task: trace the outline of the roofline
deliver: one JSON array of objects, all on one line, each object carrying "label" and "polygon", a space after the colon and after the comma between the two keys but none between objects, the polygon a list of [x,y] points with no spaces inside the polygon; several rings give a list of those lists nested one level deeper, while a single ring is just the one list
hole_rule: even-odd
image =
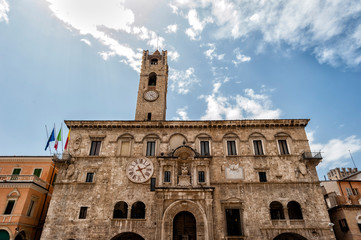
[{"label": "roofline", "polygon": [[227,128],[229,127],[234,128],[257,127],[306,127],[310,119],[249,119],[245,120],[191,120],[183,121],[185,120],[147,121],[123,120],[64,120],[68,128],[172,128],[176,127],[185,128]]}]

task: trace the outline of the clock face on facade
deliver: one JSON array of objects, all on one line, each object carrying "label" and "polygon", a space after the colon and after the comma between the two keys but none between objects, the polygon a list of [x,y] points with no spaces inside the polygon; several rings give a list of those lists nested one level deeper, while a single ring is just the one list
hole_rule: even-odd
[{"label": "clock face on facade", "polygon": [[144,99],[148,101],[155,101],[158,97],[159,96],[158,92],[153,90],[148,90],[150,91],[146,91],[144,94]]},{"label": "clock face on facade", "polygon": [[135,160],[134,160],[129,163],[126,170],[127,177],[133,182],[137,183],[141,183],[145,182],[150,179],[153,174],[154,170],[154,167],[152,161],[146,158],[140,158]]}]

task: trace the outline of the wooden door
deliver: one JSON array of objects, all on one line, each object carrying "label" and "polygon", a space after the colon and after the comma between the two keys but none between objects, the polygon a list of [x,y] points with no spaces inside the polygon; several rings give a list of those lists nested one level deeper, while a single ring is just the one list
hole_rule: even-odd
[{"label": "wooden door", "polygon": [[173,240],[196,240],[196,221],[195,217],[191,213],[184,211],[179,213],[174,217],[173,224]]}]

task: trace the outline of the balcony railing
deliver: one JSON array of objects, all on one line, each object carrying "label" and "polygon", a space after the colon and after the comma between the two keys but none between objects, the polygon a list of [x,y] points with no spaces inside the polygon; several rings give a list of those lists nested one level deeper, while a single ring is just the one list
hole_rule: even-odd
[{"label": "balcony railing", "polygon": [[321,152],[304,152],[302,155],[303,159],[312,160],[321,160],[322,158]]},{"label": "balcony railing", "polygon": [[34,175],[0,175],[0,183],[5,183],[7,182],[12,183],[27,182],[25,183],[31,182],[41,186],[44,188],[47,188],[49,184],[43,180],[38,177]]}]

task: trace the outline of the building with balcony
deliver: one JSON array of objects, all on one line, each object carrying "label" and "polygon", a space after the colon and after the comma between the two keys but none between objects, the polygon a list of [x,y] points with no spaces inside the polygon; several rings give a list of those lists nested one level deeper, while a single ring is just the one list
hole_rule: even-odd
[{"label": "building with balcony", "polygon": [[345,167],[341,169],[337,168],[329,171],[328,174],[329,181],[322,181],[321,184],[331,221],[335,225],[333,226],[337,240],[356,240],[361,239],[361,172],[355,168],[354,169],[348,168],[346,171]]},{"label": "building with balcony", "polygon": [[17,240],[40,239],[42,229],[53,189],[52,184],[56,177],[57,172],[53,163],[51,157],[33,156],[20,157],[14,156],[15,157],[0,156],[0,240]]},{"label": "building with balcony", "polygon": [[169,121],[165,119],[168,76],[167,53],[143,51],[135,121],[64,121],[71,130],[69,149],[60,159],[54,158],[59,174],[41,239],[78,240],[84,239],[141,240],[285,240],[303,240],[307,239],[332,240],[334,235],[329,226],[330,221],[315,168],[322,159],[320,153],[311,153],[305,130],[309,119],[195,121]]}]

